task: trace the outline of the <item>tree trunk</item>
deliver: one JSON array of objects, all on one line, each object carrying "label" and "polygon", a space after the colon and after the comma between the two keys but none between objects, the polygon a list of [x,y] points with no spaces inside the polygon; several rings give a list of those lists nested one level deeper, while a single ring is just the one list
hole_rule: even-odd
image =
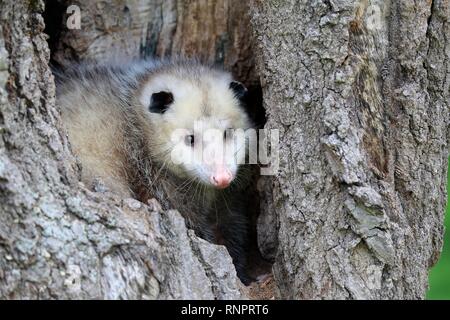
[{"label": "tree trunk", "polygon": [[48,66],[49,52],[43,31],[44,25],[41,14],[44,9],[42,1],[2,1],[0,24],[0,259],[0,298],[42,298],[75,299],[85,298],[174,299],[241,298],[240,284],[230,258],[224,247],[210,244],[196,237],[191,231],[187,231],[182,218],[177,211],[162,212],[154,202],[147,206],[132,199],[119,200],[112,195],[89,192],[78,181],[78,168],[68,147],[66,136],[60,128],[59,113],[55,106],[55,88],[53,78]]},{"label": "tree trunk", "polygon": [[448,150],[450,61],[449,56],[449,2],[444,0],[424,1],[253,1],[250,7],[267,116],[267,128],[280,130],[280,171],[273,179],[272,202],[279,223],[278,244],[274,273],[282,298],[371,299],[407,299],[424,298],[427,289],[428,269],[436,262],[442,245],[443,215],[446,199],[446,177]]},{"label": "tree trunk", "polygon": [[[71,61],[100,60],[123,56],[144,57],[182,54],[221,64],[252,89],[256,101],[261,80],[267,117],[266,128],[280,130],[280,169],[275,176],[260,178],[261,212],[258,222],[258,238],[262,254],[276,261],[273,269],[280,298],[345,298],[354,299],[423,298],[427,285],[427,271],[438,258],[442,240],[449,129],[449,4],[446,0],[423,1],[329,1],[253,1],[248,8],[244,1],[121,0],[99,1],[75,0],[48,1],[44,12],[43,1],[3,0],[0,6],[0,290],[0,298],[216,298],[221,299],[245,297],[226,249],[203,241],[187,230],[178,211],[163,212],[154,201],[146,205],[131,199],[120,199],[109,193],[92,193],[79,183],[79,167],[72,155],[54,101],[54,83],[48,64],[51,53],[53,63],[65,64]],[[82,16],[80,31],[66,29],[66,8],[72,4],[79,5]],[[258,125],[265,121],[257,101],[254,108]],[[51,52],[47,47],[42,14],[45,18]]]}]

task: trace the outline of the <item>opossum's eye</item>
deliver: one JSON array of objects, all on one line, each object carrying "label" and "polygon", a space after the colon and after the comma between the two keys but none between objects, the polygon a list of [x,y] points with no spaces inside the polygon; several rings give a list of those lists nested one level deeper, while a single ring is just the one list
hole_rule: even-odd
[{"label": "opossum's eye", "polygon": [[240,82],[236,81],[232,81],[229,86],[229,87],[233,92],[238,99],[241,100],[245,99],[247,95],[248,91],[246,87]]},{"label": "opossum's eye", "polygon": [[185,136],[185,143],[188,147],[189,146],[193,147],[194,145],[194,135],[189,135]]},{"label": "opossum's eye", "polygon": [[157,93],[153,93],[151,97],[151,101],[149,107],[149,111],[153,113],[164,113],[168,108],[170,104],[174,101],[172,93],[162,91]]},{"label": "opossum's eye", "polygon": [[229,128],[225,130],[224,133],[224,137],[223,135],[224,140],[227,140],[232,138],[233,136],[233,129]]}]

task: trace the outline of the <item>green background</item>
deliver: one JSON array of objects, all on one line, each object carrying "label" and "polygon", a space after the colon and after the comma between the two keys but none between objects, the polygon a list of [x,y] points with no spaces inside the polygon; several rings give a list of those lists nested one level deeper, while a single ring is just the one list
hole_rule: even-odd
[{"label": "green background", "polygon": [[[450,299],[450,231],[449,233],[450,225],[450,198],[448,195],[447,202],[446,215],[445,224],[446,228],[444,240],[444,245],[442,253],[440,258],[438,262],[431,270],[429,277],[429,290],[427,296],[428,299]],[[449,165],[447,185],[447,194],[450,194],[449,190],[450,186],[450,159],[449,161]]]}]

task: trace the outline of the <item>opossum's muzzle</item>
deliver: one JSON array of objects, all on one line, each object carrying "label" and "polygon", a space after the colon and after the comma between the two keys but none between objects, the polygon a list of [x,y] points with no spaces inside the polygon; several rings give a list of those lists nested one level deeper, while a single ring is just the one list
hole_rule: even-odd
[{"label": "opossum's muzzle", "polygon": [[210,177],[210,181],[216,188],[223,189],[229,186],[231,182],[233,179],[233,175],[229,169],[223,166],[219,166]]}]

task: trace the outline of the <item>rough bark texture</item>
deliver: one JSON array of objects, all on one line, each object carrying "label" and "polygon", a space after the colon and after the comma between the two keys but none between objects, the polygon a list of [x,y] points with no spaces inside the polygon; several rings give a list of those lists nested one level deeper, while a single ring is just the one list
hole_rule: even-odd
[{"label": "rough bark texture", "polygon": [[[427,288],[428,270],[436,261],[442,245],[443,217],[446,199],[446,175],[448,151],[450,60],[449,2],[445,0],[423,1],[381,1],[318,0],[314,1],[252,1],[251,12],[264,100],[268,121],[265,127],[281,130],[280,171],[272,180],[273,189],[270,194],[278,222],[278,252],[273,272],[283,298],[423,299]],[[259,231],[270,235],[275,232],[263,223]]]},{"label": "rough bark texture", "polygon": [[162,212],[154,202],[148,206],[132,199],[118,200],[111,195],[91,192],[78,183],[78,167],[70,152],[66,138],[60,127],[59,114],[55,106],[53,77],[48,67],[49,52],[43,30],[43,1],[2,1],[0,19],[0,252],[0,298],[77,298],[196,299],[215,298],[222,299],[242,297],[240,285],[230,258],[224,247],[212,245],[198,238],[185,227],[184,221],[177,211]]},{"label": "rough bark texture", "polygon": [[[218,1],[214,0],[184,1],[180,0],[112,0],[108,1],[68,0],[61,0],[51,19],[58,18],[58,12],[63,15],[62,21],[57,22],[53,35],[55,39],[53,57],[55,61],[61,63],[91,59],[100,60],[109,59],[115,56],[125,56],[138,58],[158,56],[163,57],[177,55],[200,58],[201,60],[222,65],[233,72],[234,76],[249,85],[256,85],[258,81],[252,51],[250,25],[246,2],[235,0]],[[68,17],[64,10],[71,4],[79,5],[82,13],[82,28],[78,30],[69,30],[63,26]],[[48,6],[55,6],[54,1],[50,1]]]},{"label": "rough bark texture", "polygon": [[[446,196],[445,184],[448,152],[450,57],[449,1],[370,0],[252,1],[249,13],[245,2],[236,0],[218,1],[147,0],[73,1],[47,1],[46,18],[54,62],[108,59],[115,56],[141,57],[187,54],[224,65],[249,86],[257,86],[261,77],[268,120],[266,127],[280,130],[281,166],[277,175],[259,180],[258,188],[263,195],[258,225],[260,249],[266,257],[275,259],[274,272],[280,298],[423,298],[427,285],[427,271],[438,257],[442,242],[442,221]],[[79,168],[69,149],[54,102],[54,84],[48,65],[50,54],[43,31],[43,0],[2,0],[0,7],[0,298],[243,298],[230,258],[224,247],[211,245],[186,230],[183,219],[176,211],[161,212],[156,203],[145,205],[132,199],[118,199],[110,194],[90,192],[78,183]],[[79,5],[82,12],[82,30],[64,29],[67,4]],[[255,44],[258,72],[254,68],[252,40]]]}]

